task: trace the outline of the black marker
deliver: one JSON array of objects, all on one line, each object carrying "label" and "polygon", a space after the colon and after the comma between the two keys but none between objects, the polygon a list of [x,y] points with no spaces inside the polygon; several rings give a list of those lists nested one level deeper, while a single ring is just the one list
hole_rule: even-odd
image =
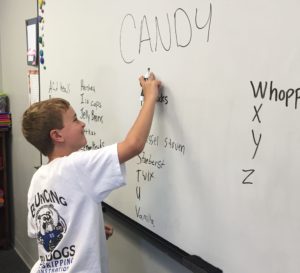
[{"label": "black marker", "polygon": [[[149,78],[150,74],[150,67],[149,69],[148,67],[147,72],[144,76],[144,80],[147,80]],[[141,105],[143,104],[144,100],[144,94],[142,89],[140,97]]]}]

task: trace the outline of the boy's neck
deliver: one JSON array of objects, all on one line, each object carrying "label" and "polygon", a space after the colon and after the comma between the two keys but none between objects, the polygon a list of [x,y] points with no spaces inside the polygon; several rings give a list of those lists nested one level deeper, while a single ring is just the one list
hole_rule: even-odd
[{"label": "boy's neck", "polygon": [[62,157],[67,156],[72,153],[70,152],[60,150],[56,150],[54,151],[49,155],[48,156],[48,163],[54,160],[54,159]]}]

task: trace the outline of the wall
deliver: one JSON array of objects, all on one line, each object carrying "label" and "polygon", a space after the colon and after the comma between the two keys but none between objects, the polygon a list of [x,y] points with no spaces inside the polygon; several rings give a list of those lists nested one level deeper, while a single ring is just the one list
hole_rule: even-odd
[{"label": "wall", "polygon": [[2,64],[1,57],[1,31],[0,33],[0,90],[2,90],[2,71],[1,62]]},{"label": "wall", "polygon": [[24,110],[28,105],[28,99],[27,92],[28,88],[27,79],[27,74],[26,55],[26,43],[25,20],[36,16],[36,5],[34,0],[26,1],[18,0],[13,2],[5,0],[0,2],[0,15],[1,51],[2,89],[9,95],[10,107],[12,114],[13,125],[12,130],[12,169],[11,186],[13,199],[12,202],[12,225],[13,239],[15,247],[18,252],[29,265],[36,255],[35,251],[36,247],[34,242],[28,238],[26,228],[26,217],[27,213],[26,202],[26,195],[31,177],[34,171],[33,167],[38,161],[39,155],[24,139],[21,132],[21,117]]},{"label": "wall", "polygon": [[[6,0],[0,0],[0,76],[0,86],[9,95],[10,101],[10,109],[13,114],[12,143],[12,178],[11,176],[13,203],[12,201],[13,242],[16,250],[28,266],[32,266],[37,256],[36,247],[36,243],[27,237],[26,218],[27,213],[26,202],[27,192],[32,174],[34,173],[34,166],[38,165],[39,159],[39,153],[24,140],[21,131],[21,118],[24,111],[28,106],[28,93],[27,70],[31,68],[26,65],[26,43],[25,20],[36,16],[36,1],[32,0],[18,0],[14,1]],[[111,273],[125,272],[140,273],[152,272],[169,273],[186,273],[190,272],[139,236],[113,218],[106,216],[106,220],[115,226],[115,233],[112,239],[108,241],[110,259]]]}]

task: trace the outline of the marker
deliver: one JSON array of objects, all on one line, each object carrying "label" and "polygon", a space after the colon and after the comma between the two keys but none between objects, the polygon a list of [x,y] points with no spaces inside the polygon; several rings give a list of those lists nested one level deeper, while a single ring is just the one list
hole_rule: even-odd
[{"label": "marker", "polygon": [[[149,69],[148,67],[147,72],[144,76],[144,80],[147,80],[149,78],[150,74],[150,67]],[[142,89],[140,97],[141,105],[143,104],[144,100],[144,94]]]}]

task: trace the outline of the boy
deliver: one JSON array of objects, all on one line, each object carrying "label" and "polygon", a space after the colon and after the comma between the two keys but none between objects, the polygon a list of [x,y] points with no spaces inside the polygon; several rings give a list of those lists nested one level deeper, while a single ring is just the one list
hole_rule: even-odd
[{"label": "boy", "polygon": [[65,272],[72,273],[108,273],[103,218],[100,203],[113,190],[125,184],[124,179],[125,168],[123,163],[142,152],[149,133],[152,121],[160,83],[151,72],[147,82],[142,75],[139,79],[144,93],[144,103],[136,120],[125,139],[119,143],[96,150],[88,151],[77,151],[86,145],[86,139],[84,133],[85,124],[77,119],[75,112],[68,102],[62,99],[51,99],[34,104],[26,110],[23,116],[22,130],[25,138],[50,160],[48,164],[41,166],[33,176],[28,193],[28,232],[29,236],[37,239],[39,259],[32,269],[31,273]]}]

